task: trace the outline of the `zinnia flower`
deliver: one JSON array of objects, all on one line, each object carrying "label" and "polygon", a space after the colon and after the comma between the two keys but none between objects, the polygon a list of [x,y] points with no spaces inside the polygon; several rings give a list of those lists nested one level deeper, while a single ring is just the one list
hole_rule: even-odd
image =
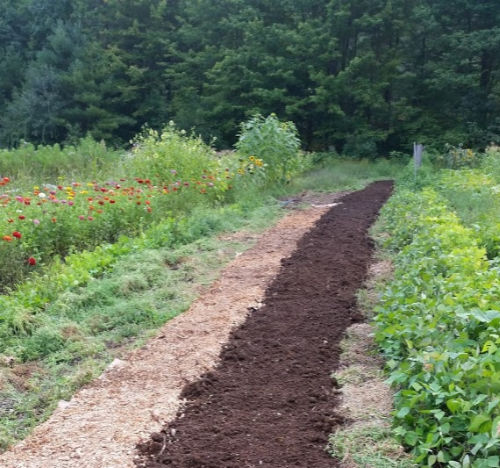
[{"label": "zinnia flower", "polygon": [[36,265],[36,259],[33,257],[29,257],[27,261],[29,265],[33,266]]},{"label": "zinnia flower", "polygon": [[4,235],[2,238],[3,240],[8,242],[12,241],[12,237],[7,235]]},{"label": "zinnia flower", "polygon": [[20,232],[18,231],[14,231],[12,234],[12,236],[18,239],[20,239],[22,236]]}]

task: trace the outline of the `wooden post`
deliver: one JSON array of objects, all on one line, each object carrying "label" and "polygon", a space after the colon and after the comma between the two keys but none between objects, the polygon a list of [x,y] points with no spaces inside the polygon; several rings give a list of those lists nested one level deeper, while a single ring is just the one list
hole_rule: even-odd
[{"label": "wooden post", "polygon": [[414,151],[413,155],[414,163],[414,169],[415,181],[417,177],[417,172],[420,167],[421,167],[423,154],[424,147],[422,144],[418,144],[414,141]]}]

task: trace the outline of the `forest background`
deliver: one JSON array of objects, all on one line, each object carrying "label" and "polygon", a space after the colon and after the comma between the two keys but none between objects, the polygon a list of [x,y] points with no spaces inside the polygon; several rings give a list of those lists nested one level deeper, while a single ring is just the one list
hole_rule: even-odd
[{"label": "forest background", "polygon": [[347,154],[372,157],[407,150],[415,139],[437,149],[448,143],[481,149],[491,142],[500,142],[500,2],[496,0],[50,0],[0,0],[0,147],[13,147],[24,141],[47,144],[74,143],[85,134],[119,147],[125,144],[146,125],[157,129],[172,119],[180,128],[192,129],[222,149],[235,143],[239,123],[258,112],[265,114],[274,112],[282,119],[295,121],[306,150],[333,150]]}]

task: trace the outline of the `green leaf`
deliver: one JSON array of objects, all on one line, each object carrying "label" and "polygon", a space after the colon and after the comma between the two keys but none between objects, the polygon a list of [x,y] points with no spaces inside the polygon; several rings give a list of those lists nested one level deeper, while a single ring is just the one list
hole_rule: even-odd
[{"label": "green leaf", "polygon": [[474,432],[484,432],[484,430],[482,430],[482,426],[487,423],[491,423],[491,418],[488,416],[484,414],[477,414],[472,420],[469,426],[469,431]]},{"label": "green leaf", "polygon": [[487,462],[488,466],[494,468],[498,468],[500,465],[500,457],[498,456],[490,456],[492,457],[488,457]]},{"label": "green leaf", "polygon": [[447,400],[446,404],[448,408],[452,413],[456,413],[461,407],[461,403],[459,400],[455,399],[451,399]]},{"label": "green leaf", "polygon": [[410,408],[408,407],[403,407],[397,412],[396,417],[399,418],[403,418],[410,413]]},{"label": "green leaf", "polygon": [[418,441],[418,436],[416,432],[412,431],[408,431],[405,435],[404,440],[406,444],[412,447],[416,445]]}]

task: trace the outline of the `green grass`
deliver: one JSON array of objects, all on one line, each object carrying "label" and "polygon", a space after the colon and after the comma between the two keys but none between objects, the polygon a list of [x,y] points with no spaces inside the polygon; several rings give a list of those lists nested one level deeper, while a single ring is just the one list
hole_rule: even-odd
[{"label": "green grass", "polygon": [[354,190],[361,189],[369,183],[376,180],[393,179],[403,170],[404,166],[396,161],[384,160],[378,160],[374,162],[366,160],[357,161],[357,160],[337,158],[331,158],[326,161],[322,167],[317,167],[294,179],[286,188],[286,193],[295,193],[307,190],[320,192]]},{"label": "green grass", "polygon": [[77,145],[61,147],[60,145],[46,146],[41,145],[37,147],[26,142],[15,149],[0,149],[0,175],[9,177],[16,181],[17,188],[31,188],[36,185],[55,181],[59,177],[63,177],[68,180],[105,180],[107,176],[118,178],[124,175],[123,152],[107,148],[105,144],[97,142],[88,137],[81,140]]},{"label": "green grass", "polygon": [[392,436],[390,428],[386,427],[380,427],[373,425],[366,425],[355,428],[349,427],[347,429],[338,431],[330,437],[328,450],[331,455],[338,459],[353,462],[360,468],[414,468],[416,465],[409,460],[404,453],[401,453],[400,445]]}]

